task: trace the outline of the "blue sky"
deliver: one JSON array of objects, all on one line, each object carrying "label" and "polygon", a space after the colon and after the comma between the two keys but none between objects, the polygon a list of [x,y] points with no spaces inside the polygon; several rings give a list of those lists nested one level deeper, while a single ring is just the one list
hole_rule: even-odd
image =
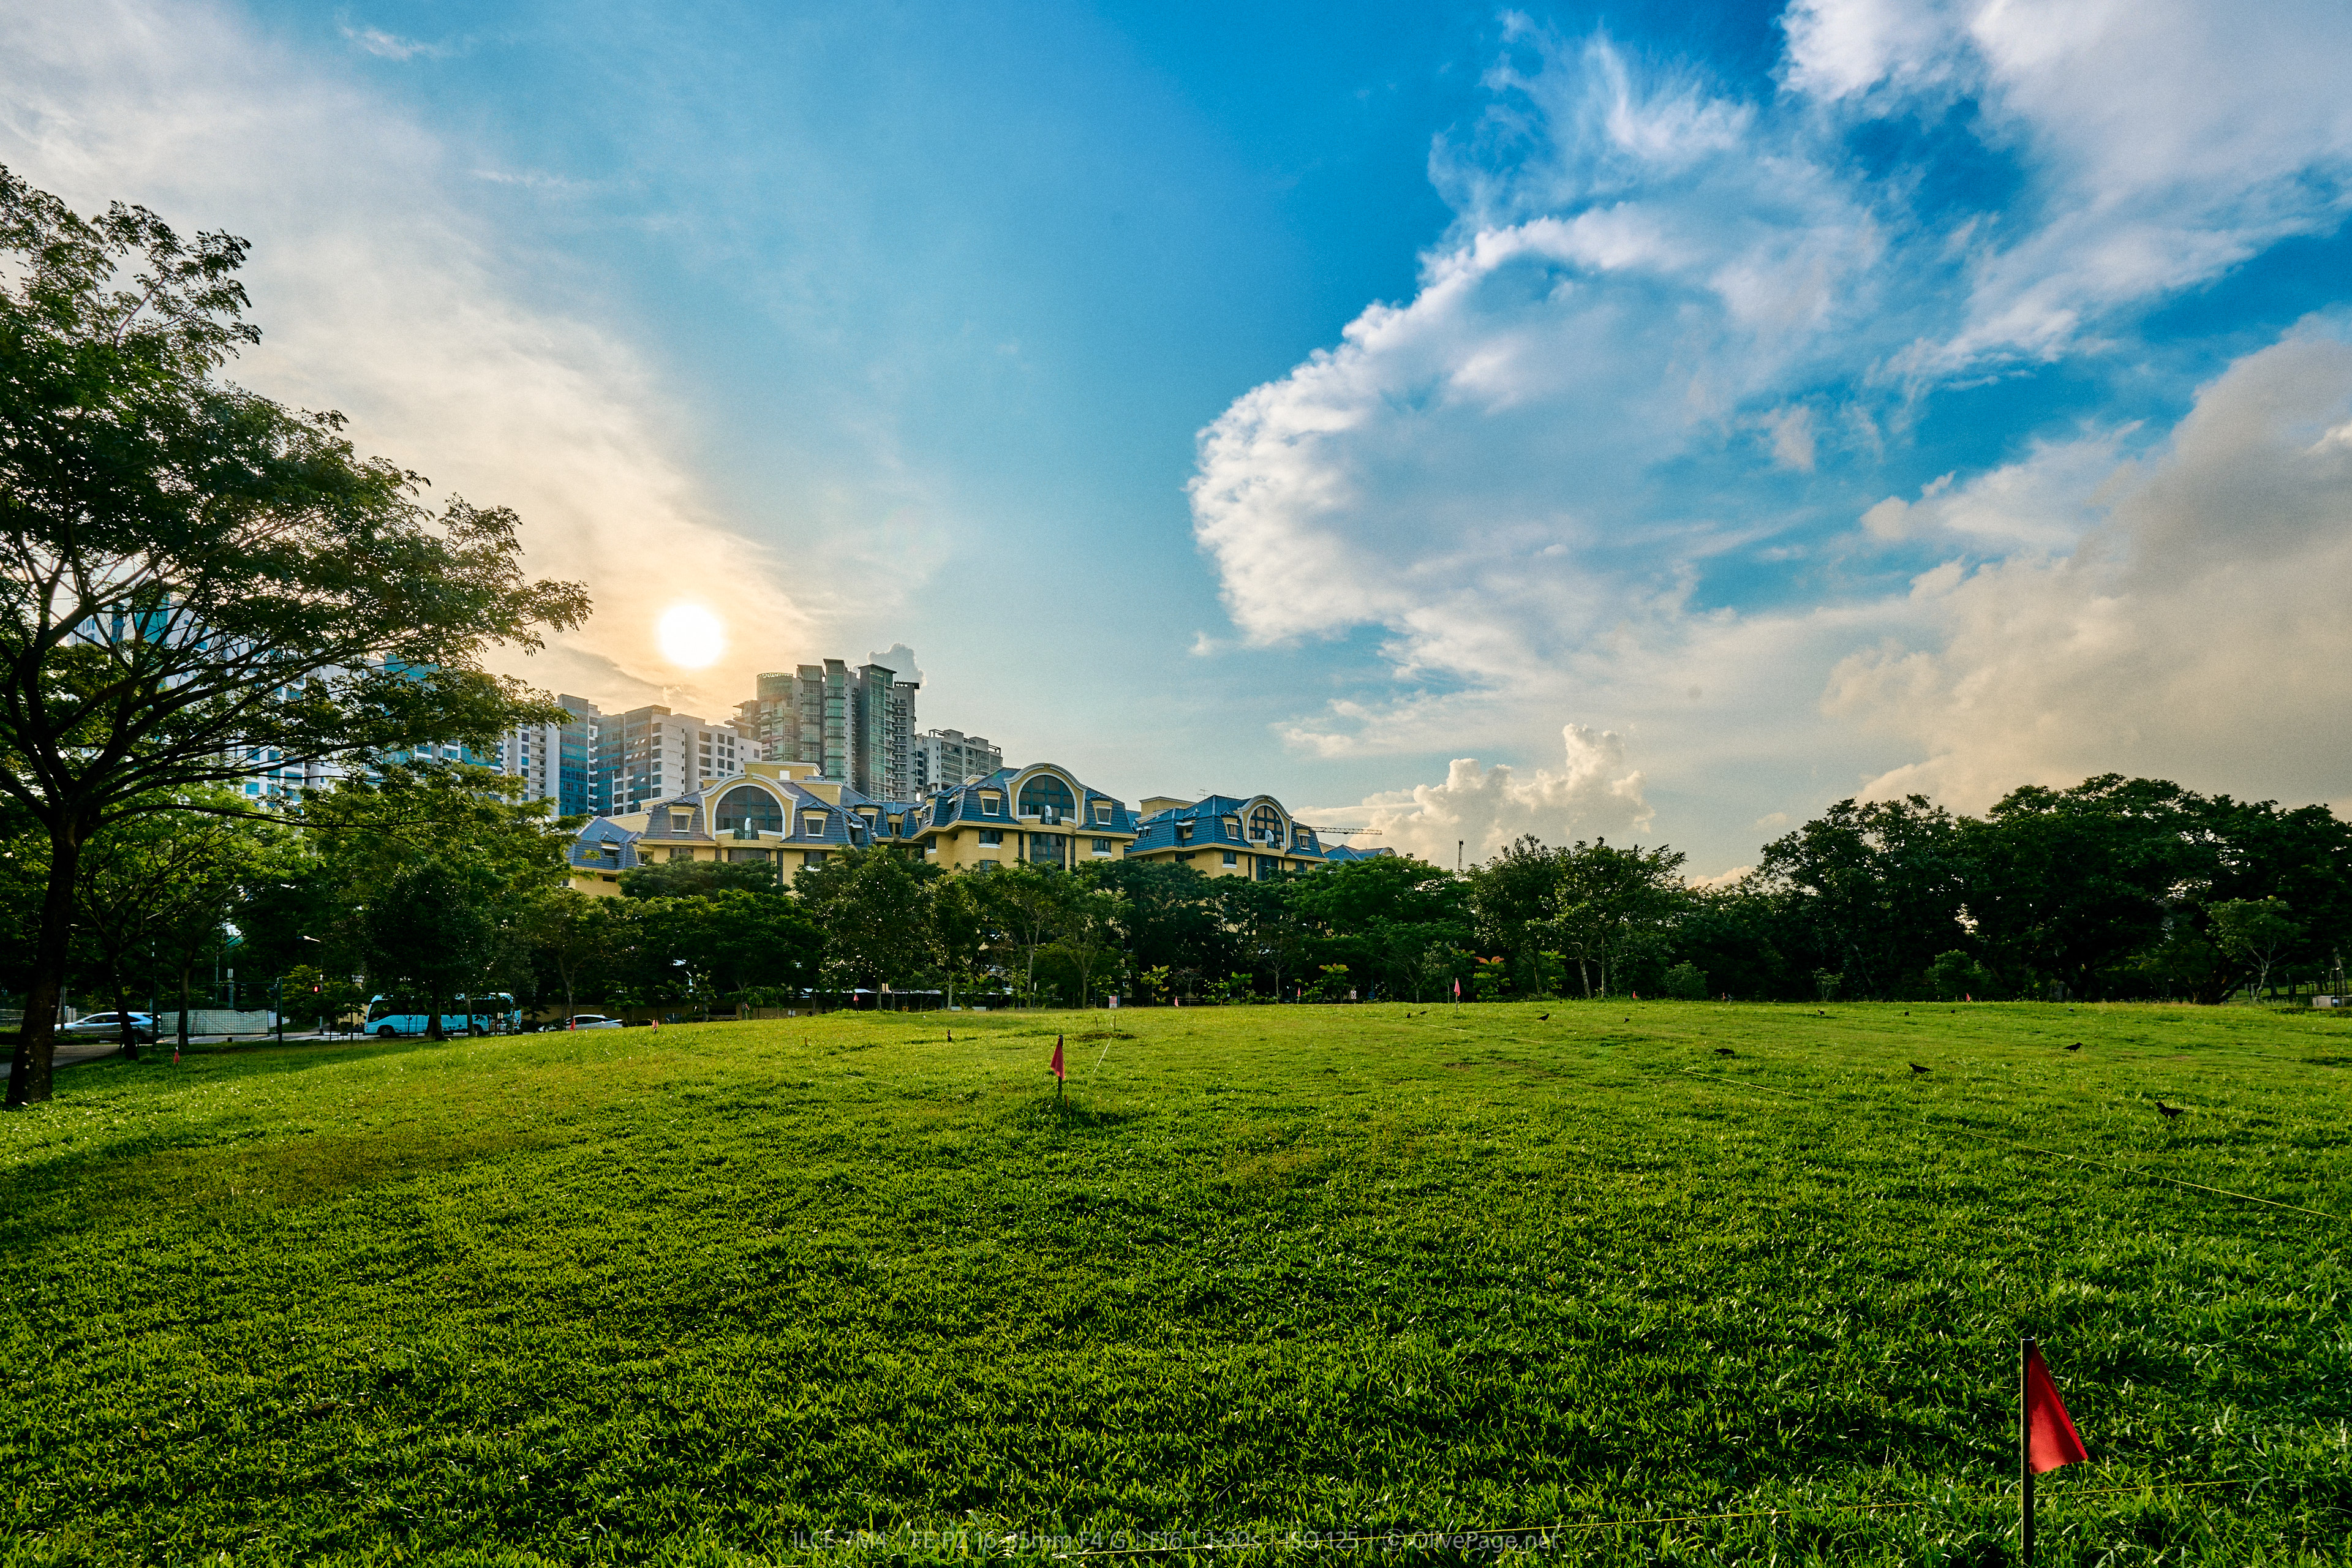
[{"label": "blue sky", "polygon": [[[101,4],[0,9],[0,159],[83,205],[122,195],[256,240],[257,386],[352,414],[360,438],[476,500],[515,503],[545,569],[590,581],[598,621],[526,670],[552,688],[720,713],[761,668],[910,643],[924,663],[923,721],[979,731],[1128,795],[1261,789],[1425,854],[1600,832],[1675,841],[1716,873],[1831,799],[1914,789],[1975,808],[2011,785],[2124,770],[2287,800],[2342,798],[2340,576],[2352,390],[2342,315],[2352,182],[2352,24],[2339,7],[1823,0],[1782,6],[740,6]],[[704,602],[729,622],[730,653],[707,671],[665,665],[651,624],[677,602]]]}]

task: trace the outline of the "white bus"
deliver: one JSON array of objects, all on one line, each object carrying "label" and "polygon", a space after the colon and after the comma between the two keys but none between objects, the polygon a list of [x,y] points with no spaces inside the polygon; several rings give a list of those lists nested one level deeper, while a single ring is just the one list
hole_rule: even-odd
[{"label": "white bus", "polygon": [[[499,993],[452,999],[441,1016],[443,1034],[452,1036],[520,1033],[520,1016],[511,994]],[[364,1031],[383,1038],[426,1034],[429,1023],[428,1004],[425,999],[407,994],[394,994],[371,996],[365,1015]]]}]

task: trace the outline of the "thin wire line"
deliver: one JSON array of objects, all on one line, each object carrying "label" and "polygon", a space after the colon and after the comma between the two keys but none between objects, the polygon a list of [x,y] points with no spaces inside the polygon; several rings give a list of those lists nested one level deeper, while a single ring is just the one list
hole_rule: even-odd
[{"label": "thin wire line", "polygon": [[[1947,1505],[2006,1503],[2009,1493],[1865,1503],[1822,1503],[1787,1508],[1676,1516],[1634,1516],[1605,1521],[1562,1521],[1542,1526],[1409,1530],[1325,1535],[1315,1531],[1291,1531],[1318,1536],[1310,1549],[1433,1538],[1444,1540],[1504,1536],[1548,1538],[1554,1535],[1642,1526],[1792,1517],[1800,1513],[1852,1513],[1927,1508]],[[1139,1545],[1087,1549],[1054,1554],[1061,1558],[1259,1549],[1284,1545],[1277,1535],[1244,1542]],[[2199,1481],[2153,1480],[2128,1486],[2065,1490],[2053,1494],[2052,1500],[2136,1493],[2164,1488],[2177,1489],[2255,1484],[2273,1478],[2244,1477]]]},{"label": "thin wire line", "polygon": [[[2029,1144],[2008,1134],[1944,1121],[1937,1124],[1949,1131],[2041,1154],[2086,1163],[2158,1182],[2345,1223],[2347,1216],[2262,1197],[2254,1194],[2174,1178],[2142,1168]],[[1752,1084],[1685,1067],[1676,1071],[1739,1089],[1775,1094],[1812,1105],[1824,1103],[1819,1097],[1759,1084]],[[1929,1121],[1931,1113],[1921,1117]]]}]

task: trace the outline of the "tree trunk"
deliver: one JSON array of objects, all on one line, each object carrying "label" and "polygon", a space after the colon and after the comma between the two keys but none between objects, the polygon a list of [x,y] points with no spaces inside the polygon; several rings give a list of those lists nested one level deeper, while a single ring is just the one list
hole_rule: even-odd
[{"label": "tree trunk", "polygon": [[82,838],[70,826],[51,826],[51,858],[32,974],[17,1043],[11,1060],[5,1106],[13,1110],[51,1099],[55,1036],[72,927],[72,897]]},{"label": "tree trunk", "polygon": [[446,1036],[442,1025],[441,999],[437,995],[428,994],[425,999],[428,1005],[426,1038],[436,1041],[446,1041]]},{"label": "tree trunk", "polygon": [[190,1031],[189,1001],[193,958],[184,956],[180,977],[177,1026],[177,1049],[184,1050],[188,1047]]},{"label": "tree trunk", "polygon": [[119,1021],[122,1054],[125,1059],[135,1061],[139,1059],[139,1047],[135,1026],[127,1008],[127,1000],[121,975],[121,967],[119,955],[109,953],[108,963],[110,989]]}]

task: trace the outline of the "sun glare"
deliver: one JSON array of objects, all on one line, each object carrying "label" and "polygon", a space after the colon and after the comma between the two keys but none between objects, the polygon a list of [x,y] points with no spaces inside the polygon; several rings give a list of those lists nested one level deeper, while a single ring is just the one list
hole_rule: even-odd
[{"label": "sun glare", "polygon": [[691,668],[704,668],[715,662],[726,649],[726,636],[723,625],[710,610],[697,604],[679,604],[663,612],[657,624],[657,638],[664,656],[676,665]]}]

